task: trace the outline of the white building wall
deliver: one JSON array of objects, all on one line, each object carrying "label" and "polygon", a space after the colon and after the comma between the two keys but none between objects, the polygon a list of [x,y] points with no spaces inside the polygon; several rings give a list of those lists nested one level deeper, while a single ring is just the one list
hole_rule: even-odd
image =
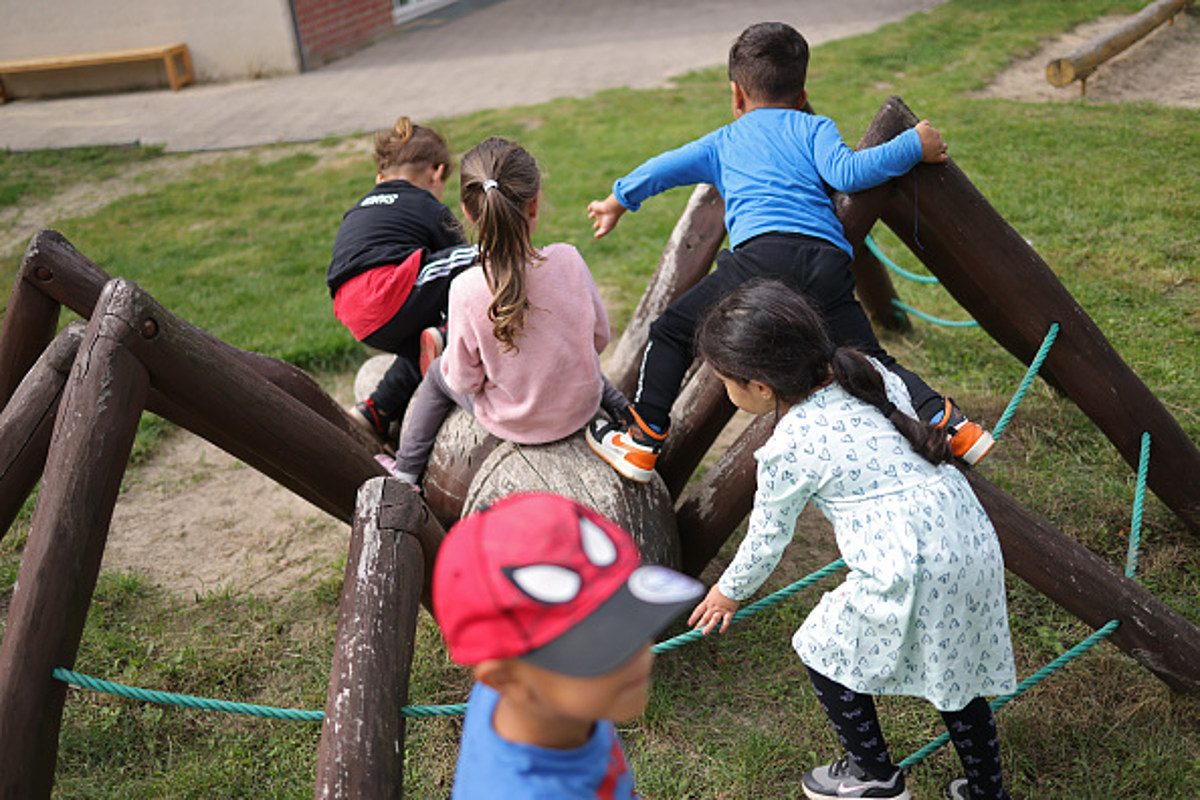
[{"label": "white building wall", "polygon": [[[0,0],[0,60],[72,54],[182,42],[188,45],[197,81],[222,81],[299,72],[300,63],[288,0]],[[69,70],[61,73],[18,74],[2,78],[11,96],[81,91],[136,86],[166,86],[163,67],[141,64]]]}]

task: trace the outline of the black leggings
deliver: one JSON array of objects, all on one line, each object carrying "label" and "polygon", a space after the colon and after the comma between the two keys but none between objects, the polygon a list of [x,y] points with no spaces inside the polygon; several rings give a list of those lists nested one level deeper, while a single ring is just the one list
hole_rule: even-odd
[{"label": "black leggings", "polygon": [[694,359],[693,339],[700,320],[713,304],[750,279],[760,277],[777,279],[809,297],[820,309],[835,344],[854,347],[876,359],[905,382],[919,418],[927,420],[942,407],[942,398],[914,373],[903,367],[881,347],[866,315],[854,294],[855,281],[846,252],[825,240],[797,234],[764,234],[748,241],[731,251],[718,252],[716,269],[704,277],[651,324],[634,401],[635,410],[647,422],[664,430],[669,424],[669,414],[685,374]]},{"label": "black leggings", "polygon": [[402,306],[390,320],[362,340],[364,344],[397,356],[371,395],[376,407],[389,417],[401,419],[422,377],[419,368],[420,334],[426,328],[442,324],[445,320],[449,289],[452,279],[474,264],[475,250],[466,244],[423,255],[421,267],[416,280]]},{"label": "black leggings", "polygon": [[[809,668],[809,674],[817,696],[848,754],[866,772],[874,778],[887,781],[897,769],[891,760],[879,724],[873,697],[855,692]],[[1007,800],[1002,778],[998,734],[989,704],[981,697],[977,697],[959,711],[941,713],[965,772],[971,797],[976,800]]]}]

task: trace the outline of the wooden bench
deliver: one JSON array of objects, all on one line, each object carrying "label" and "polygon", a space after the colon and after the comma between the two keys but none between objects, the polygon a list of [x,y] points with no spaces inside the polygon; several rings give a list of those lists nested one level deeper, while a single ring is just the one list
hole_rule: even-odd
[{"label": "wooden bench", "polygon": [[[182,86],[194,82],[192,63],[186,43],[165,45],[71,55],[18,59],[0,61],[0,75],[27,72],[39,72],[132,62],[153,61],[163,60],[170,88],[175,92]],[[7,101],[3,86],[0,82],[0,103]]]}]

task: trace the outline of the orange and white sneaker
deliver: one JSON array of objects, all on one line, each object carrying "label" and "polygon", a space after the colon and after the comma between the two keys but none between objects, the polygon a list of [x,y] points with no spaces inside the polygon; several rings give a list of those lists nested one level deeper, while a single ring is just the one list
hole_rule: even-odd
[{"label": "orange and white sneaker", "polygon": [[585,430],[585,437],[590,448],[626,478],[641,483],[650,482],[656,462],[668,434],[652,431],[631,406],[613,422],[597,419],[592,421]]},{"label": "orange and white sneaker", "polygon": [[945,397],[943,410],[938,412],[930,421],[935,427],[947,429],[950,439],[952,452],[955,456],[969,465],[974,466],[985,457],[995,444],[994,439],[991,434],[976,423],[970,421],[957,407],[952,399]]}]

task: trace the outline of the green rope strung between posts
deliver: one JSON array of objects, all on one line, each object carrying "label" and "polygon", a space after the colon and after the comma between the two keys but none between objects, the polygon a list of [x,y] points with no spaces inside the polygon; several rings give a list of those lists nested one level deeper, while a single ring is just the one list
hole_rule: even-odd
[{"label": "green rope strung between posts", "polygon": [[[736,622],[777,604],[796,593],[846,566],[844,560],[837,559],[824,567],[760,600],[736,612],[731,621]],[[694,629],[655,645],[653,649],[655,653],[665,652],[705,637],[701,629]]]},{"label": "green rope strung between posts", "polygon": [[[84,688],[142,701],[198,709],[221,711],[277,719],[320,722],[324,716],[324,711],[280,708],[226,701],[132,687],[95,678],[58,667],[53,670],[53,677],[63,682]],[[420,717],[461,715],[465,709],[465,704],[442,706],[406,706],[400,710],[403,717]]]},{"label": "green rope strung between posts", "polygon": [[868,234],[864,240],[864,244],[873,255],[890,270],[907,279],[921,284],[936,284],[940,283],[939,279],[933,276],[926,276],[908,271],[893,262],[878,246],[873,237]]},{"label": "green rope strung between posts", "polygon": [[1030,364],[1023,379],[993,430],[992,434],[993,438],[998,439],[1006,428],[1029,388],[1034,377],[1039,371],[1056,339],[1060,329],[1059,323],[1053,322],[1050,327],[1039,349]]},{"label": "green rope strung between posts", "polygon": [[[58,667],[53,670],[53,678],[81,687],[146,702],[296,721],[323,721],[324,711],[290,709],[233,702],[137,688],[87,676]],[[844,562],[840,559],[737,612],[734,619],[740,620],[779,603],[801,590],[844,567]],[[401,709],[402,716],[413,718],[462,715],[466,708],[465,704],[434,706],[406,706]],[[700,631],[690,631],[654,646],[655,653],[670,650],[702,637]]]},{"label": "green rope strung between posts", "polygon": [[931,323],[945,327],[958,328],[978,327],[979,323],[974,320],[956,321],[939,318],[921,311],[903,302],[896,298],[892,298],[890,304],[921,319]]},{"label": "green rope strung between posts", "polygon": [[1151,441],[1151,434],[1147,431],[1142,434],[1133,512],[1131,523],[1129,547],[1126,564],[1126,576],[1132,579],[1136,571],[1140,544],[1141,526],[1149,461]]}]

